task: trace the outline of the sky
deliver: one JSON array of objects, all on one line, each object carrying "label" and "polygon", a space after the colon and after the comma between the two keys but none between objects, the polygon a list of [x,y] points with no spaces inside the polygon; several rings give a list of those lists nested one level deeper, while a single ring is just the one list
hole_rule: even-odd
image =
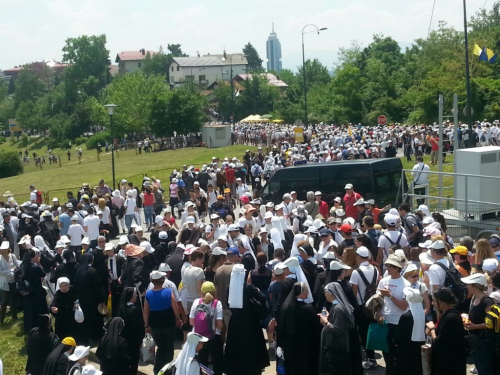
[{"label": "sky", "polygon": [[[398,41],[402,47],[408,46],[417,38],[423,38],[427,36],[434,1],[435,7],[431,28],[436,29],[440,19],[459,30],[463,30],[463,9],[461,0],[353,0],[348,1],[330,0],[245,0],[178,1],[154,0],[24,0],[11,1],[0,0],[0,70],[31,62],[49,59],[60,61],[66,38],[84,35],[106,34],[112,63],[120,51],[157,50],[161,44],[166,49],[167,44],[180,43],[184,52],[191,56],[222,53],[225,48],[227,53],[239,53],[248,41],[253,44],[266,64],[266,42],[274,22],[276,32],[281,43],[283,68],[295,70],[302,60],[301,43],[302,28],[309,23],[329,29],[319,34],[309,33],[304,36],[305,40],[306,59],[317,58],[331,70],[336,60],[339,47],[349,47],[353,40],[366,47],[372,40],[373,35],[381,33]],[[494,0],[467,0],[467,13],[469,17],[485,6],[488,10],[493,6]]]}]

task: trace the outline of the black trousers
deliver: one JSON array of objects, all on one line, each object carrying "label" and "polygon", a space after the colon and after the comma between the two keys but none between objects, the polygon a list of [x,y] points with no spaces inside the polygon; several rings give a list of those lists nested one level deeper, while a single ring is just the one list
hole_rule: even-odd
[{"label": "black trousers", "polygon": [[[414,190],[414,194],[419,195],[425,195],[425,188],[421,187],[423,188],[415,188]],[[424,204],[425,202],[425,198],[421,198],[423,199],[417,199],[416,201],[418,205]]]},{"label": "black trousers", "polygon": [[224,357],[223,348],[223,341],[221,335],[214,335],[214,337],[209,340],[198,353],[198,361],[203,365],[208,367],[208,360],[210,354],[212,359],[214,375],[223,375],[223,355]]},{"label": "black trousers", "polygon": [[397,325],[393,324],[387,324],[389,330],[387,338],[388,341],[389,353],[383,352],[383,357],[386,364],[386,375],[397,375],[396,358],[396,347],[394,343],[394,338],[396,330]]},{"label": "black trousers", "polygon": [[370,323],[375,321],[366,317],[361,306],[355,309],[355,317],[358,328],[359,335],[363,346],[365,349],[366,356],[370,359],[375,360],[374,351],[372,350],[367,350],[366,348],[367,336]]},{"label": "black trousers", "polygon": [[175,326],[170,328],[162,329],[155,329],[151,328],[151,334],[155,342],[157,349],[156,354],[156,358],[154,366],[154,374],[156,375],[164,366],[172,361],[174,357]]},{"label": "black trousers", "polygon": [[7,306],[10,305],[10,310],[12,319],[17,319],[18,299],[18,294],[15,283],[8,283],[9,291],[2,290],[2,300],[0,308],[0,324],[3,324],[5,318]]}]

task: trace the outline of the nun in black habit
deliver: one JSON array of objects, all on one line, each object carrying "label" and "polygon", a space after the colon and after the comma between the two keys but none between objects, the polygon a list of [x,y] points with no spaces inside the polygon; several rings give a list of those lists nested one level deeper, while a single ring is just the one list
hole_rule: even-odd
[{"label": "nun in black habit", "polygon": [[82,255],[80,263],[75,275],[75,280],[74,284],[77,292],[79,303],[84,315],[84,321],[81,323],[80,336],[76,338],[78,343],[83,345],[89,343],[89,340],[96,341],[102,337],[103,333],[103,317],[98,310],[99,304],[107,302],[107,297],[104,291],[97,271],[92,267],[93,255],[89,253]]},{"label": "nun in black habit", "polygon": [[138,367],[140,350],[145,333],[142,311],[136,305],[138,297],[137,289],[134,287],[128,287],[124,289],[121,298],[118,316],[123,319],[125,325],[122,331],[121,336],[128,342],[128,355],[130,358],[130,375],[136,375]]},{"label": "nun in black habit", "polygon": [[[245,284],[245,270],[243,264],[235,264],[231,274],[228,303],[232,313],[228,328],[224,361],[224,372],[228,375],[259,375],[263,373],[264,368],[270,365],[267,349],[261,326],[261,321],[265,316],[268,310],[266,306],[266,298],[256,287],[251,284]],[[257,313],[259,311],[264,314]]]},{"label": "nun in black habit", "polygon": [[76,343],[72,337],[67,337],[50,353],[45,361],[43,368],[42,375],[66,375],[67,369],[69,362],[69,357],[73,352],[76,346]]},{"label": "nun in black habit", "polygon": [[410,288],[405,288],[404,293],[409,304],[410,310],[404,313],[400,318],[394,337],[394,341],[397,348],[396,361],[398,374],[413,375],[422,375],[423,371],[422,366],[421,347],[425,342],[425,316],[423,306],[423,298],[418,290]]},{"label": "nun in black habit", "polygon": [[51,318],[49,314],[44,314],[38,316],[38,327],[33,328],[30,332],[26,346],[26,350],[28,358],[25,370],[28,374],[35,375],[42,375],[42,371],[45,360],[55,347],[59,346],[60,340],[51,330]]},{"label": "nun in black habit", "polygon": [[76,290],[74,286],[70,285],[70,281],[67,277],[62,277],[57,280],[57,291],[50,306],[51,312],[55,319],[55,332],[58,336],[63,338],[68,337],[73,337],[77,335],[79,327],[79,323],[76,322],[74,316],[74,306],[77,299],[78,299]]},{"label": "nun in black habit", "polygon": [[100,368],[104,375],[122,375],[130,373],[130,358],[128,354],[128,345],[126,339],[120,335],[124,326],[123,318],[115,317],[108,322],[106,326],[106,334],[101,338],[95,355],[100,359]]},{"label": "nun in black habit", "polygon": [[280,316],[277,329],[277,346],[282,349],[285,359],[285,367],[287,375],[317,374],[318,368],[319,341],[321,326],[315,310],[313,306],[304,302],[310,293],[309,288],[306,282],[297,282],[283,304],[281,306],[279,314]]},{"label": "nun in black habit", "polygon": [[65,277],[69,279],[71,285],[73,285],[74,281],[75,274],[79,264],[76,263],[74,252],[70,250],[64,250],[62,254],[63,262],[57,266],[55,271],[50,281],[52,283],[56,284],[58,279],[62,277]]},{"label": "nun in black habit", "polygon": [[[324,291],[326,299],[333,305],[325,317],[319,314],[320,320],[324,327],[321,333],[321,351],[319,365],[319,375],[353,375],[351,355],[356,354],[351,352],[352,345],[350,331],[355,327],[354,322],[353,308],[348,301],[340,285],[340,284],[333,282],[326,285]],[[361,367],[361,360],[359,364]]]}]

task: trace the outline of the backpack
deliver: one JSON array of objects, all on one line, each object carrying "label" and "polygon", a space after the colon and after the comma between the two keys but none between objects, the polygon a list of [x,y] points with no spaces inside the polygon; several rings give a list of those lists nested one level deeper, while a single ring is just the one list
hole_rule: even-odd
[{"label": "backpack", "polygon": [[[408,213],[407,217],[410,216],[414,219],[417,224],[419,230],[418,234],[414,237],[412,241],[410,241],[412,246],[418,246],[418,243],[422,242],[423,238],[423,225],[422,223],[416,215],[412,213]],[[405,218],[404,224],[408,227],[407,221]]]},{"label": "backpack", "polygon": [[357,271],[366,287],[364,297],[361,297],[363,314],[369,319],[373,319],[373,311],[366,308],[365,304],[377,291],[377,284],[378,272],[376,268],[374,267],[373,281],[370,284],[363,273],[358,267]]},{"label": "backpack", "polygon": [[493,347],[495,355],[495,361],[499,362],[500,346],[500,305],[496,303],[491,306],[490,311],[486,312],[485,323],[485,331],[487,342]]},{"label": "backpack", "polygon": [[39,205],[43,203],[43,193],[41,191],[37,191],[36,194],[36,204],[38,204]]},{"label": "backpack", "polygon": [[376,259],[378,247],[378,241],[380,237],[381,233],[380,231],[376,230],[370,230],[366,232],[366,234],[372,243],[374,251],[374,253],[372,253],[373,258]]},{"label": "backpack", "polygon": [[214,336],[213,324],[215,317],[215,313],[218,300],[216,299],[212,302],[211,306],[203,303],[203,299],[200,297],[199,304],[195,310],[194,327],[194,332],[195,332],[205,337],[210,338]]},{"label": "backpack", "polygon": [[447,267],[438,261],[433,264],[440,266],[446,272],[445,281],[443,286],[449,288],[455,296],[459,304],[463,302],[466,298],[467,294],[467,288],[465,284],[461,280],[462,276],[455,267]]},{"label": "backpack", "polygon": [[19,269],[19,270],[15,272],[15,277],[16,289],[21,296],[26,296],[32,294],[34,291],[34,285],[30,284],[24,277],[24,273]]}]

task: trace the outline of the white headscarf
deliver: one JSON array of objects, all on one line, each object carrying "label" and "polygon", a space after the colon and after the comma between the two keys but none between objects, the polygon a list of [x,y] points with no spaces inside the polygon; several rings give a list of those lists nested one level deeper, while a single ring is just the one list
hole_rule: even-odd
[{"label": "white headscarf", "polygon": [[404,293],[409,304],[413,319],[413,327],[411,341],[416,342],[421,342],[425,341],[425,316],[423,306],[422,304],[423,300],[419,290],[413,289],[409,287],[404,288]]},{"label": "white headscarf", "polygon": [[243,245],[243,246],[252,256],[254,260],[255,264],[255,268],[257,268],[257,261],[254,253],[252,247],[251,247],[249,238],[246,236],[241,236],[241,241]]},{"label": "white headscarf", "polygon": [[271,242],[273,245],[274,246],[274,250],[278,249],[282,249],[283,247],[281,240],[280,234],[278,229],[274,228],[273,227],[270,231]]},{"label": "white headscarf", "polygon": [[[308,282],[303,272],[301,267],[298,264],[298,260],[295,258],[289,258],[284,262],[288,267],[291,273],[295,274],[298,283],[299,282],[303,282],[307,284],[308,286]],[[306,299],[304,299],[304,302],[308,303],[312,303],[313,301],[312,292],[309,287],[309,290],[308,295]]]},{"label": "white headscarf", "polygon": [[277,229],[279,232],[281,240],[285,240],[284,231],[282,227],[281,221],[279,217],[275,216],[273,216],[272,220],[271,218],[272,227]]},{"label": "white headscarf", "polygon": [[230,308],[243,308],[243,287],[245,280],[245,269],[243,264],[235,264],[232,269],[231,274],[229,289],[228,304]]},{"label": "white headscarf", "polygon": [[290,257],[294,257],[298,255],[299,255],[297,244],[302,241],[303,241],[307,240],[307,236],[299,233],[294,236],[294,240],[291,251],[290,256]]},{"label": "white headscarf", "polygon": [[177,357],[175,361],[176,371],[176,375],[188,375],[192,361],[196,354],[196,348],[198,344],[202,339],[202,336],[193,332],[189,332],[187,336],[187,341],[183,346],[181,351]]},{"label": "white headscarf", "polygon": [[38,235],[34,237],[34,246],[38,248],[41,252],[42,251],[45,249],[49,250],[49,249],[46,245],[44,240],[42,236]]},{"label": "white headscarf", "polygon": [[60,284],[63,283],[68,283],[66,284],[70,285],[70,281],[69,278],[65,277],[61,277],[57,279],[56,286],[56,291],[60,290]]}]

